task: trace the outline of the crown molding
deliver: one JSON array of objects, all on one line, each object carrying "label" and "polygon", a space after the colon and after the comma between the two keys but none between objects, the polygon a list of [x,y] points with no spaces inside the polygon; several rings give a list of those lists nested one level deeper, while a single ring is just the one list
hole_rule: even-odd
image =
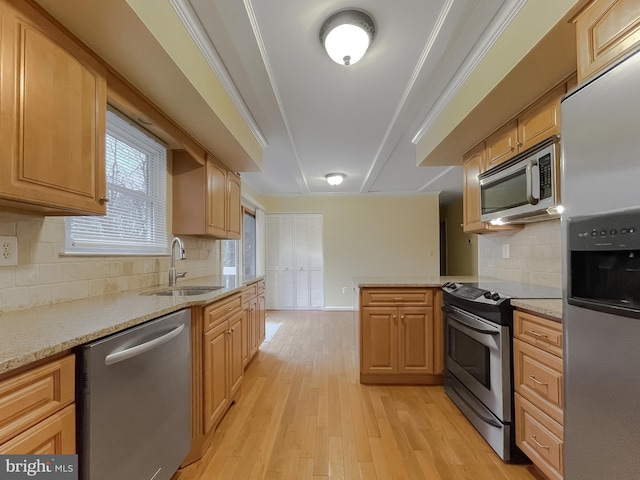
[{"label": "crown molding", "polygon": [[213,44],[201,22],[188,0],[169,0],[169,2],[176,12],[181,21],[221,83],[227,94],[261,147],[263,149],[268,145],[267,141],[241,96],[236,86],[224,65]]},{"label": "crown molding", "polygon": [[382,170],[388,160],[388,156],[382,161],[381,156],[400,114],[404,108],[407,100],[428,57],[438,36],[453,5],[454,0],[447,0],[440,13],[432,31],[429,36],[403,94],[399,102],[371,166],[362,185],[360,192],[365,193],[375,180]]},{"label": "crown molding", "polygon": [[434,123],[459,90],[464,83],[500,37],[504,31],[524,6],[528,0],[511,0],[506,7],[500,10],[492,23],[484,33],[481,38],[457,72],[448,86],[443,92],[425,117],[417,131],[412,138],[412,143],[417,145],[425,134]]}]

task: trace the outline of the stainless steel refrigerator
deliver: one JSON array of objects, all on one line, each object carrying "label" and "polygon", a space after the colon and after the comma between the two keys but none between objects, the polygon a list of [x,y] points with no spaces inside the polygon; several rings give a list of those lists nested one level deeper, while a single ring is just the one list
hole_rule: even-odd
[{"label": "stainless steel refrigerator", "polygon": [[564,439],[565,479],[570,480],[636,480],[640,478],[640,71],[640,54],[635,54],[567,95],[562,101],[562,180],[561,203],[566,208],[562,216],[563,268],[564,392],[565,396]]}]

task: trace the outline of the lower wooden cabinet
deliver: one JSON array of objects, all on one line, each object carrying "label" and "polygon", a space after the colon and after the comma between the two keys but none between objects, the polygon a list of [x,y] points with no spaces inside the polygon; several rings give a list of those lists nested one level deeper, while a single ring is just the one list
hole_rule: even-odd
[{"label": "lower wooden cabinet", "polygon": [[563,427],[564,400],[563,393],[562,325],[557,322],[525,312],[514,311],[514,372],[516,435],[516,444],[548,478],[556,480],[562,480],[564,471],[564,450]]},{"label": "lower wooden cabinet", "polygon": [[265,304],[265,281],[261,280],[245,287],[242,295],[243,301],[243,323],[247,328],[244,333],[242,358],[245,367],[256,354],[260,345],[264,341],[265,335],[265,321],[266,315]]},{"label": "lower wooden cabinet", "polygon": [[442,342],[442,319],[439,305],[434,305],[434,296],[440,302],[440,295],[435,295],[432,288],[388,288],[366,287],[360,291],[360,383],[435,384],[442,382],[442,360],[435,355],[442,355],[442,349],[436,346]]},{"label": "lower wooden cabinet", "polygon": [[75,438],[75,356],[71,354],[5,378],[0,381],[0,454],[72,454],[76,451]]}]

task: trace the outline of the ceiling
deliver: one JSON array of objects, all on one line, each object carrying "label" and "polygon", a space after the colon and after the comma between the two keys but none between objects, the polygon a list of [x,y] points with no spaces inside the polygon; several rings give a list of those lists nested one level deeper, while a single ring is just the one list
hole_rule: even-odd
[{"label": "ceiling", "polygon": [[[397,194],[439,193],[443,205],[462,196],[462,174],[460,166],[417,166],[414,139],[434,107],[455,81],[468,75],[488,48],[490,43],[524,2],[516,0],[403,0],[402,5],[386,0],[323,1],[273,0],[266,2],[247,0],[170,0],[194,39],[219,75],[224,78],[227,91],[263,145],[263,171],[243,173],[243,178],[259,193],[269,195],[292,194],[365,194],[374,193]],[[319,41],[319,31],[324,20],[336,11],[351,6],[367,11],[376,23],[376,36],[364,59],[346,68],[331,61]],[[338,187],[330,187],[323,177],[332,171],[345,174],[345,181]],[[453,159],[450,165],[459,164],[459,159]]]}]

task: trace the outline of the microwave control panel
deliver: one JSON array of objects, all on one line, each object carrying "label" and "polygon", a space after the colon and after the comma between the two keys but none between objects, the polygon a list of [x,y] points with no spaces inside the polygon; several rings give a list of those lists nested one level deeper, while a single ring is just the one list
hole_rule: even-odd
[{"label": "microwave control panel", "polygon": [[552,191],[553,174],[552,169],[551,154],[548,153],[538,159],[539,170],[540,174],[540,199],[551,198],[553,189]]}]

